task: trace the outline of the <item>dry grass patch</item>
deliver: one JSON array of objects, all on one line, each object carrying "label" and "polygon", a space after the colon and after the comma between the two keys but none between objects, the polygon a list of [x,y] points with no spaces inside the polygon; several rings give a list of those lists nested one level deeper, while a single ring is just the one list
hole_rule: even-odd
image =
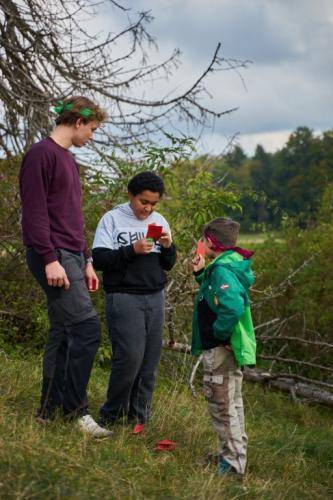
[{"label": "dry grass patch", "polygon": [[[245,394],[249,440],[249,463],[247,475],[241,483],[237,478],[223,479],[218,477],[214,466],[203,467],[200,463],[202,456],[216,447],[216,438],[209,422],[205,402],[201,395],[194,400],[184,382],[188,375],[191,357],[165,355],[155,396],[153,415],[145,437],[132,436],[130,427],[119,425],[115,427],[114,437],[110,440],[96,441],[82,435],[75,425],[58,420],[46,427],[39,427],[34,420],[34,413],[39,395],[40,359],[10,359],[2,354],[0,368],[0,498],[8,498],[135,499],[237,499],[330,498],[333,487],[333,434],[330,411],[324,408],[311,407],[303,403],[295,404],[287,396],[263,391],[260,387],[245,385]],[[103,401],[108,375],[106,370],[95,368],[90,385],[91,412],[97,417],[99,404]],[[173,453],[158,453],[154,451],[156,442],[163,438],[173,439],[179,445]]]}]

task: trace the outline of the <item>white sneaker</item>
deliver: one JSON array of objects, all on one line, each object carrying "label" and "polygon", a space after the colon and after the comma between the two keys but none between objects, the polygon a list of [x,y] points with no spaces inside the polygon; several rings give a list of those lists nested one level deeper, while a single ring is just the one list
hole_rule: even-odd
[{"label": "white sneaker", "polygon": [[92,437],[99,438],[109,437],[114,433],[110,430],[108,430],[102,427],[93,419],[91,415],[86,415],[78,419],[78,425],[81,430],[86,433],[92,436]]}]

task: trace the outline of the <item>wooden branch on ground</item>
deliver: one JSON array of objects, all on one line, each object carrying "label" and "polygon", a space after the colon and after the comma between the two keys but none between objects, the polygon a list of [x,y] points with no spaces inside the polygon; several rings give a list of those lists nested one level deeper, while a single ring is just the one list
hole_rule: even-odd
[{"label": "wooden branch on ground", "polygon": [[175,351],[184,353],[189,354],[191,353],[191,348],[189,345],[177,342],[171,341],[163,340],[163,348],[169,349]]},{"label": "wooden branch on ground", "polygon": [[197,359],[197,360],[193,367],[190,377],[189,382],[189,386],[191,390],[194,397],[196,397],[196,392],[194,384],[194,382],[197,370],[199,366],[202,361],[202,355],[200,355]]},{"label": "wooden branch on ground", "polygon": [[260,335],[256,336],[257,341],[258,340],[267,341],[273,340],[271,341],[285,341],[287,340],[294,341],[305,344],[322,347],[333,348],[333,344],[331,344],[324,342],[318,341],[314,341],[297,337],[291,336],[273,336],[263,335]]},{"label": "wooden branch on ground", "polygon": [[269,384],[269,386],[279,389],[285,392],[288,392],[297,396],[303,397],[317,403],[324,404],[333,407],[333,394],[330,392],[321,390],[319,388],[302,383],[296,382],[290,374],[288,378],[275,378],[275,376],[266,372],[261,372],[251,369],[246,369],[244,372],[244,376],[245,380],[253,382],[258,382],[262,384]]},{"label": "wooden branch on ground", "polygon": [[269,326],[275,323],[281,319],[279,318],[274,318],[274,319],[261,324],[255,326],[254,329],[255,331],[261,328]]},{"label": "wooden branch on ground", "polygon": [[[285,342],[278,352],[276,356],[280,356],[287,347],[289,345],[286,343]],[[272,373],[272,371],[275,365],[277,360],[275,359],[274,359],[271,364],[269,370],[270,373]]]},{"label": "wooden branch on ground", "polygon": [[333,373],[333,368],[322,365],[317,364],[305,361],[298,360],[291,358],[284,358],[277,355],[276,356],[270,355],[257,355],[257,359],[258,358],[266,360],[272,360],[277,361],[288,364],[296,364],[302,366],[306,366],[315,368],[319,370],[327,371],[331,373]]},{"label": "wooden branch on ground", "polygon": [[[307,382],[308,384],[315,385],[328,388],[333,390],[333,385],[332,383],[324,382],[317,380],[311,379],[311,378],[296,374],[292,374],[289,372],[277,372],[269,374],[271,375],[271,376],[270,380],[281,379],[291,379],[291,378],[296,381],[298,381]],[[264,372],[268,375],[269,372]]]},{"label": "wooden branch on ground", "polygon": [[[333,384],[327,383],[306,378],[298,375],[288,374],[274,374],[267,372],[246,368],[244,371],[244,379],[247,381],[265,384],[291,394],[295,397],[296,396],[303,397],[317,403],[324,404],[333,407],[333,394],[332,392],[321,390],[313,384],[319,385],[333,389]],[[186,344],[164,340],[163,341],[163,347],[170,350],[187,354],[190,354],[191,350],[190,346]],[[199,365],[201,360],[198,360],[191,373],[190,381],[193,387],[195,374]],[[298,380],[307,381],[313,385],[298,382]]]}]

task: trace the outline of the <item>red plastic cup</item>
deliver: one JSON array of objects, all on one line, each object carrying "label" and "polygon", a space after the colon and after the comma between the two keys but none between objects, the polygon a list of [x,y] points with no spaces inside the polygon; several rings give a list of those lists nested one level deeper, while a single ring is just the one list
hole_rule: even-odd
[{"label": "red plastic cup", "polygon": [[89,292],[93,292],[97,290],[97,280],[94,278],[92,278],[91,287],[87,289],[89,289]]}]

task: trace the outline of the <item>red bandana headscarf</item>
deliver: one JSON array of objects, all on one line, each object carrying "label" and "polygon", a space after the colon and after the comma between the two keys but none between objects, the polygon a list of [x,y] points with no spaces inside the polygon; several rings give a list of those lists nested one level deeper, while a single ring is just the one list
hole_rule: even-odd
[{"label": "red bandana headscarf", "polygon": [[232,246],[229,247],[225,246],[216,239],[212,234],[208,232],[204,232],[204,237],[212,243],[212,245],[211,249],[215,252],[219,252],[221,253],[228,250],[232,250],[238,253],[244,257],[246,259],[250,259],[254,253],[254,252],[249,250],[238,247]]}]

